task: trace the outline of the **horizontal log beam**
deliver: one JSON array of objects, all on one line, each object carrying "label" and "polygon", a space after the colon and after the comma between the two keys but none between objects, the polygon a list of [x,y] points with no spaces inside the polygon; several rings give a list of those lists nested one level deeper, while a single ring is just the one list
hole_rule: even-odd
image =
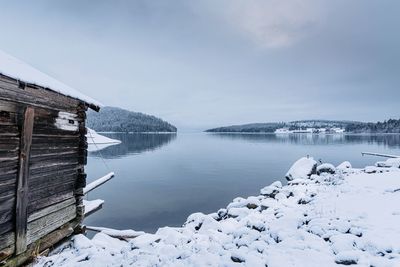
[{"label": "horizontal log beam", "polygon": [[94,181],[86,186],[83,191],[84,193],[85,194],[86,194],[91,191],[105,183],[114,177],[114,172],[111,172],[106,175]]},{"label": "horizontal log beam", "polygon": [[400,158],[400,156],[398,155],[383,154],[379,153],[369,152],[362,152],[362,156],[367,155],[377,156],[381,157],[392,158]]}]

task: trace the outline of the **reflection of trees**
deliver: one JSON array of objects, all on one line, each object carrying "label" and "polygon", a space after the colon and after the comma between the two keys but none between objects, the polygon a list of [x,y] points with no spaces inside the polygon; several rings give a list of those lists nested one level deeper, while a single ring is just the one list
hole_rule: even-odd
[{"label": "reflection of trees", "polygon": [[105,158],[119,158],[131,154],[137,154],[142,152],[155,150],[163,146],[168,144],[176,138],[176,133],[161,134],[153,133],[155,134],[147,133],[103,133],[101,134],[114,139],[121,140],[121,144],[110,146],[98,151],[89,152],[89,156],[97,157],[102,156]]},{"label": "reflection of trees", "polygon": [[224,139],[229,139],[233,140],[237,139],[244,140],[251,142],[260,143],[277,142],[304,145],[329,145],[352,144],[360,144],[365,143],[372,144],[376,144],[393,148],[400,148],[400,135],[396,134],[383,134],[371,135],[367,134],[363,135],[341,134],[329,134],[325,135],[307,134],[250,134],[214,133],[209,135]]}]

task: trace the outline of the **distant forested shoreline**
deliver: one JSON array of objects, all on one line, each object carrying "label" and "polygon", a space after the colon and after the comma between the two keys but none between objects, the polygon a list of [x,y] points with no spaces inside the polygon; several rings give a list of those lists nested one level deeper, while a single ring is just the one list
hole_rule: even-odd
[{"label": "distant forested shoreline", "polygon": [[102,107],[100,112],[88,111],[87,120],[87,127],[99,132],[177,132],[177,128],[171,124],[157,117],[137,112],[134,112],[114,107]]},{"label": "distant forested shoreline", "polygon": [[329,120],[307,120],[287,122],[265,123],[257,123],[238,125],[227,126],[209,129],[205,132],[234,133],[274,133],[277,129],[286,128],[290,130],[299,130],[309,128],[317,128],[315,129],[324,128],[341,128],[345,129],[345,132],[352,133],[400,133],[400,119],[391,119],[381,122],[367,122],[351,121]]},{"label": "distant forested shoreline", "polygon": [[400,133],[400,119],[390,119],[386,121],[373,123],[374,122],[362,123],[354,123],[350,124],[346,127],[346,131],[348,132],[355,133]]}]

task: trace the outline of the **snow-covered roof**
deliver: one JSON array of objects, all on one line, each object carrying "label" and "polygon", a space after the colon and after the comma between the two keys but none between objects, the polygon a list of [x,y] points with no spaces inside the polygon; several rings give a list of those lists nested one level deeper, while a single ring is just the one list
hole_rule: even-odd
[{"label": "snow-covered roof", "polygon": [[97,106],[101,106],[101,103],[83,94],[77,90],[70,87],[61,82],[38,70],[26,63],[0,50],[0,74],[14,78],[22,81],[28,83],[37,85],[59,93],[64,95],[78,99],[87,103],[91,105]]}]

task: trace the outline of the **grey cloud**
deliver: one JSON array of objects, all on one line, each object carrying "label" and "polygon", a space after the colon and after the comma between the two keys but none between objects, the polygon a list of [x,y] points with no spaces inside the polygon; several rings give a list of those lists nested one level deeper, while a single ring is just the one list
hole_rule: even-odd
[{"label": "grey cloud", "polygon": [[400,3],[396,1],[292,0],[210,1],[56,1],[42,0],[33,2],[14,1],[2,3],[0,48],[22,59],[104,103],[160,116],[184,128],[204,128],[234,123],[290,120],[311,118],[377,120],[400,116],[398,107],[399,91],[400,38],[397,33],[400,19],[397,13]]}]

